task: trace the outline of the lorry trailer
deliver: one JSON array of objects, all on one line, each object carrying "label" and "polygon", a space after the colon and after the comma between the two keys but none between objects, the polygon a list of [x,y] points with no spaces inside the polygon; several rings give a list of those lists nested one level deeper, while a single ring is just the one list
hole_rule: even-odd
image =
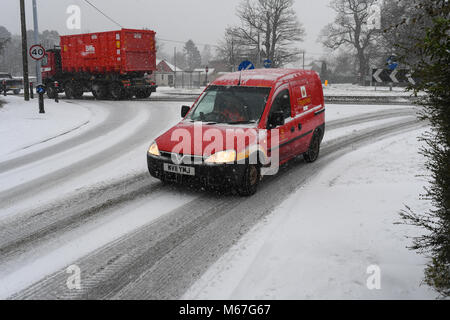
[{"label": "lorry trailer", "polygon": [[66,97],[70,99],[82,97],[84,92],[91,92],[96,99],[129,99],[135,96],[139,99],[148,98],[157,87],[151,76],[156,69],[156,59],[155,32],[150,30],[122,29],[117,31],[113,31],[63,36],[60,37],[60,46],[47,51],[42,62],[42,70],[43,82],[46,86],[49,98],[54,98],[57,93],[65,92]]}]

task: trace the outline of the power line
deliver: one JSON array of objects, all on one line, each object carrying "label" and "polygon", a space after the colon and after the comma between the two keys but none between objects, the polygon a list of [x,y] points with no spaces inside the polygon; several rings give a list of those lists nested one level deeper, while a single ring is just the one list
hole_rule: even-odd
[{"label": "power line", "polygon": [[123,28],[123,26],[121,25],[113,19],[107,15],[98,8],[93,4],[89,1],[88,0],[84,0],[84,1],[100,13],[109,20],[121,28]]},{"label": "power line", "polygon": [[[121,28],[123,28],[124,27],[115,20],[106,14],[101,10],[93,4],[88,0],[83,0],[88,4],[105,17],[112,22]],[[183,41],[175,40],[165,39],[157,37],[157,40],[161,41],[174,43],[185,44],[186,42],[187,41]],[[216,45],[200,43],[195,43],[198,45],[203,45],[203,46],[207,45],[215,47],[219,47]]]},{"label": "power line", "polygon": [[[165,39],[157,37],[157,40],[165,42],[177,43],[181,44],[185,44],[186,42],[187,41],[173,40]],[[213,47],[219,47],[218,45],[203,43],[198,43],[194,41],[194,42],[196,45],[200,45],[204,46],[207,45]]]}]

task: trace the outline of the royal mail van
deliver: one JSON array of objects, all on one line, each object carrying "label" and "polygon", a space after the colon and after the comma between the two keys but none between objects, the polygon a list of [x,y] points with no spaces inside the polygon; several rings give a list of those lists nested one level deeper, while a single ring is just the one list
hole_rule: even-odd
[{"label": "royal mail van", "polygon": [[254,194],[263,175],[275,174],[280,165],[301,154],[307,162],[314,162],[318,157],[325,129],[325,106],[321,80],[316,72],[296,69],[258,69],[227,74],[217,79],[207,87],[191,107],[183,106],[180,112],[183,120],[152,142],[147,153],[148,168],[151,175],[163,181],[214,186],[224,186],[235,188],[239,194],[246,196]]}]

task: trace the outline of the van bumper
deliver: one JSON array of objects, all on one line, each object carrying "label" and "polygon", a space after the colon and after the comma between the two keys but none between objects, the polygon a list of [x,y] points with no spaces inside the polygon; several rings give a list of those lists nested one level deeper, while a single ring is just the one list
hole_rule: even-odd
[{"label": "van bumper", "polygon": [[164,171],[164,164],[174,164],[171,160],[160,157],[154,157],[147,154],[147,162],[150,175],[161,180],[192,185],[198,185],[218,187],[224,186],[226,187],[233,186],[237,186],[241,184],[245,172],[246,166],[245,164],[223,164],[219,165],[195,164],[181,164],[182,166],[193,167],[196,171],[194,176],[179,174]]}]

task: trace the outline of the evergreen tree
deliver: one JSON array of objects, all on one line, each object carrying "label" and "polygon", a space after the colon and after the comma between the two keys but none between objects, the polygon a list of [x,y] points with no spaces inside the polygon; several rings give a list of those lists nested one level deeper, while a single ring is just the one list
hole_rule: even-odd
[{"label": "evergreen tree", "polygon": [[201,65],[201,56],[199,51],[197,47],[193,41],[192,40],[188,40],[185,45],[184,48],[184,52],[186,61],[186,65],[189,71],[190,70],[194,70],[195,68],[199,68]]},{"label": "evergreen tree", "polygon": [[401,213],[402,217],[407,223],[424,228],[424,235],[414,239],[414,244],[412,248],[429,255],[431,259],[425,271],[425,282],[436,289],[441,295],[446,297],[450,296],[450,38],[450,5],[447,0],[414,0],[414,12],[402,24],[401,30],[422,29],[424,32],[409,38],[413,45],[405,46],[399,46],[399,51],[403,52],[402,59],[403,63],[408,64],[414,74],[421,81],[409,88],[415,91],[423,91],[427,94],[418,102],[423,106],[421,118],[430,121],[431,129],[421,139],[426,143],[420,152],[427,158],[427,168],[430,172],[429,185],[425,190],[424,199],[431,200],[432,208],[426,212],[418,213],[408,208]]}]

